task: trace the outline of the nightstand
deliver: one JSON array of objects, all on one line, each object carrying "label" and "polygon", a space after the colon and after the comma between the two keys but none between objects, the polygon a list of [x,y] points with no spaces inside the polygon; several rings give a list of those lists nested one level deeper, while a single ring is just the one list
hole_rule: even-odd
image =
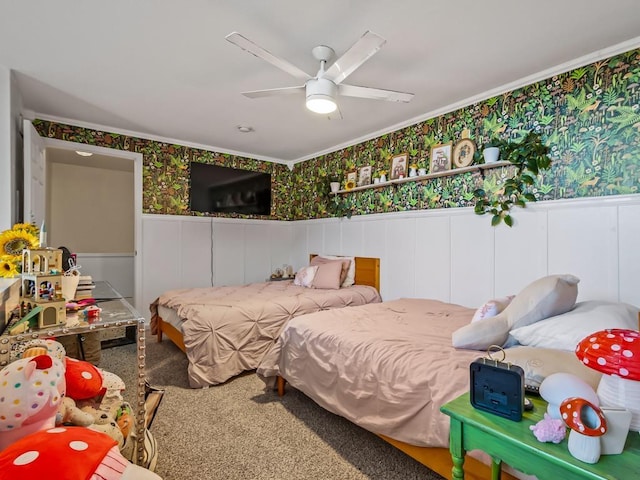
[{"label": "nightstand", "polygon": [[441,411],[450,417],[450,449],[453,462],[452,479],[464,479],[463,465],[465,453],[470,450],[479,449],[492,456],[492,480],[499,480],[501,473],[501,466],[503,462],[525,473],[538,476],[539,480],[562,478],[562,480],[583,479],[599,479],[622,480],[640,478],[640,434],[636,432],[629,432],[623,453],[618,455],[603,455],[597,464],[586,464],[574,458],[569,452],[567,446],[567,438],[558,444],[538,442],[528,427],[541,420],[546,409],[546,402],[538,397],[531,398],[534,405],[534,411],[524,413],[522,421],[517,422],[475,409],[471,404],[468,393],[440,407]]}]

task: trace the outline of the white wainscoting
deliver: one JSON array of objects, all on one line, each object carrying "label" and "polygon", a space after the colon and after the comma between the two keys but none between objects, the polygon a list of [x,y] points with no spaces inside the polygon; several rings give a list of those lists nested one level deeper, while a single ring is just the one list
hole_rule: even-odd
[{"label": "white wainscoting", "polygon": [[154,215],[143,215],[142,285],[142,306],[137,309],[149,319],[148,305],[163,292],[171,289],[215,285],[232,285],[265,280],[275,268],[289,263],[296,269],[307,264],[310,253],[338,254],[377,257],[381,258],[381,295],[386,300],[404,297],[424,297],[476,307],[491,297],[516,293],[533,280],[548,274],[571,273],[579,277],[579,300],[599,299],[628,302],[640,307],[640,195],[542,202],[513,211],[516,222],[514,227],[491,227],[489,216],[476,216],[470,208],[447,209],[359,216],[348,219],[324,219],[291,222]]},{"label": "white wainscoting", "polygon": [[148,319],[150,315],[148,306],[163,292],[170,289],[241,284],[266,280],[275,268],[291,263],[292,222],[157,215],[143,215],[142,286],[142,306],[137,309]]},{"label": "white wainscoting", "polygon": [[76,253],[77,264],[81,267],[80,271],[82,275],[90,275],[94,281],[99,280],[107,281],[124,297],[128,298],[131,303],[133,303],[134,289],[134,267],[135,257],[134,253]]},{"label": "white wainscoting", "polygon": [[328,219],[293,222],[292,262],[296,267],[305,263],[309,253],[373,256],[381,258],[381,295],[386,300],[404,297],[427,297],[474,307],[495,296],[516,293],[536,278],[552,273],[572,273],[580,278],[579,300],[598,299],[627,302],[640,307],[640,195],[541,202],[513,212],[516,223],[512,229],[505,226],[491,227],[489,216],[476,216],[470,208],[448,209],[362,216],[345,219]]}]

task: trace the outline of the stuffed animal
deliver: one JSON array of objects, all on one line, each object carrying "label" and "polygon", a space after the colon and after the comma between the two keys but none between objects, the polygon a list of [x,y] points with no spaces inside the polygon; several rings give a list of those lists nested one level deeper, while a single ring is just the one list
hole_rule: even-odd
[{"label": "stuffed animal", "polygon": [[117,423],[121,430],[124,438],[128,438],[130,434],[134,427],[134,417],[132,409],[130,405],[126,403],[122,403],[116,412],[115,418]]},{"label": "stuffed animal", "polygon": [[119,450],[124,447],[125,439],[120,428],[116,422],[114,418],[105,413],[101,413],[94,423],[89,426],[90,429],[104,433],[108,435],[117,442]]},{"label": "stuffed animal", "polygon": [[41,355],[33,357],[19,359],[5,366],[0,373],[0,450],[31,433],[54,427],[58,406],[61,402],[65,392],[65,386],[64,367],[61,361],[49,355]]},{"label": "stuffed animal", "polygon": [[36,432],[22,438],[0,452],[0,480],[12,480],[17,478],[59,480],[98,478],[106,478],[114,480],[163,480],[157,474],[140,466],[132,464],[120,454],[116,441],[103,433],[82,427],[58,427],[52,429]]},{"label": "stuffed animal", "polygon": [[566,427],[564,421],[560,419],[554,419],[547,413],[544,414],[544,419],[529,427],[538,441],[543,442],[548,442],[559,443],[566,437]]},{"label": "stuffed animal", "polygon": [[21,346],[18,351],[20,358],[34,357],[34,356],[47,354],[52,356],[63,362],[65,358],[66,354],[65,350],[62,344],[54,340],[48,339],[32,339]]},{"label": "stuffed animal", "polygon": [[58,407],[58,412],[56,420],[56,425],[62,425],[85,426],[85,427],[89,426],[95,422],[94,414],[84,412],[79,408],[77,406],[75,400],[69,397],[64,397]]},{"label": "stuffed animal", "polygon": [[[20,478],[46,478],[50,480],[68,480],[78,478],[108,478],[114,480],[162,480],[156,473],[132,463],[121,454],[116,440],[102,432],[83,427],[55,427],[56,413],[65,393],[65,372],[63,363],[49,354],[19,359],[9,364],[0,371],[0,414],[0,480]],[[109,431],[115,435],[119,429],[114,422],[109,421]]]},{"label": "stuffed animal", "polygon": [[88,362],[67,357],[65,358],[66,368],[65,375],[67,386],[67,395],[77,401],[93,398],[101,394],[103,386],[103,377],[99,369]]}]

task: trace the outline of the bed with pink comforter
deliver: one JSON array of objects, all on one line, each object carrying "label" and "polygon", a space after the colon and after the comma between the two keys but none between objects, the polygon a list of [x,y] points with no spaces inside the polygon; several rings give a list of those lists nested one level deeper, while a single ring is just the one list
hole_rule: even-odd
[{"label": "bed with pink comforter", "polygon": [[173,290],[164,293],[151,306],[152,315],[151,332],[155,334],[158,307],[166,307],[174,311],[180,319],[179,328],[183,336],[189,363],[188,372],[190,387],[197,388],[221,383],[244,371],[255,369],[269,350],[285,325],[292,318],[312,312],[373,303],[381,301],[378,291],[374,287],[355,285],[335,290],[306,288],[294,285],[292,281],[279,281],[243,285]]},{"label": "bed with pink comforter", "polygon": [[440,406],[469,390],[469,363],[484,354],[477,351],[454,349],[451,345],[451,333],[469,322],[475,310],[434,300],[416,299],[402,299],[355,308],[318,312],[290,321],[271,351],[265,357],[257,371],[270,386],[275,375],[281,375],[289,384],[303,392],[324,408],[347,419],[368,430],[416,446],[449,447],[449,418],[439,411]]}]

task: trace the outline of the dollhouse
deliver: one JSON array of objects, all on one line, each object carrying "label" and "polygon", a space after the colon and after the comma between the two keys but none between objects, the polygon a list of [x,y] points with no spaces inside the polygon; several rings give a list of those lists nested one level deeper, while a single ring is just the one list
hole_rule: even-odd
[{"label": "dollhouse", "polygon": [[62,277],[63,273],[62,262],[62,251],[58,249],[45,248],[43,249],[24,249],[22,255],[22,282],[21,287],[20,316],[25,318],[33,309],[38,309],[38,328],[44,328],[66,323],[66,302],[62,294]]}]

